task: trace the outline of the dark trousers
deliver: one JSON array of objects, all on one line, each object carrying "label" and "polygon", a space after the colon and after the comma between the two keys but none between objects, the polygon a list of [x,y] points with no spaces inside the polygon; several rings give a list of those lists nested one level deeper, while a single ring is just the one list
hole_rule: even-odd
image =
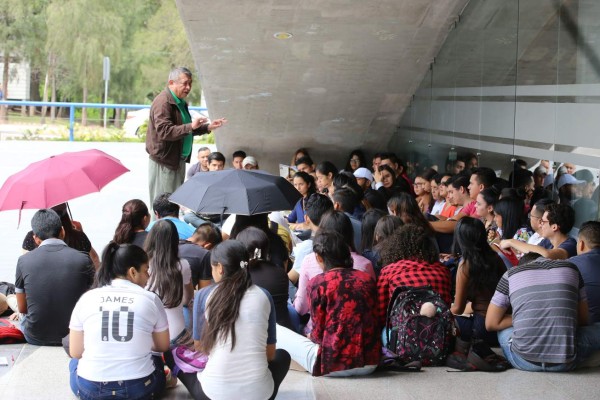
[{"label": "dark trousers", "polygon": [[497,332],[488,332],[485,327],[485,317],[479,314],[473,314],[472,317],[455,316],[460,332],[460,338],[463,340],[468,342],[472,340],[482,340],[491,346],[498,346]]},{"label": "dark trousers", "polygon": [[[272,395],[269,400],[275,399],[280,385],[287,374],[290,366],[291,358],[288,352],[282,349],[277,349],[273,360],[268,363],[268,367],[272,375],[274,383],[274,390]],[[210,400],[203,391],[196,373],[185,373],[181,371],[176,375],[195,400]],[[165,359],[166,363],[172,370],[174,363],[171,352],[165,352]]]}]

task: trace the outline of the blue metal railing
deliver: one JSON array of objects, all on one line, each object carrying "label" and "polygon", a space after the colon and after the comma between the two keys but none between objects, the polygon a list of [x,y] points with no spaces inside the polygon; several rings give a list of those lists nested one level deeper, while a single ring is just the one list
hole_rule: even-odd
[{"label": "blue metal railing", "polygon": [[[52,102],[30,101],[13,101],[10,100],[6,101],[0,101],[0,106],[10,106],[17,105],[15,106],[62,107],[68,107],[70,111],[69,116],[69,140],[74,141],[75,109],[78,108],[88,108],[111,109],[115,108],[124,109],[137,109],[150,108],[151,105],[147,104],[115,104],[93,103],[63,102]],[[198,111],[207,111],[206,107],[190,106],[188,109]]]}]

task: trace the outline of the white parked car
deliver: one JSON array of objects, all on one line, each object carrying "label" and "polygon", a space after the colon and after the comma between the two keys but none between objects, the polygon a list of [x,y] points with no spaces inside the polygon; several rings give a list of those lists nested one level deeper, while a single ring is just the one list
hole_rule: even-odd
[{"label": "white parked car", "polygon": [[[148,121],[150,109],[148,108],[137,110],[132,110],[127,112],[126,119],[123,125],[123,129],[125,130],[125,137],[137,137],[140,135],[139,128],[143,125]],[[207,118],[206,111],[200,112],[194,110],[190,110],[191,119],[202,118],[200,117]]]}]

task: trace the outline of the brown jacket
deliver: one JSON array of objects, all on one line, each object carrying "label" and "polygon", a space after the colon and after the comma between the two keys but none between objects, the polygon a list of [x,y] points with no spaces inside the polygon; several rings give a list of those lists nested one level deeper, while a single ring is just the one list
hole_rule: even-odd
[{"label": "brown jacket", "polygon": [[[208,133],[208,123],[202,125],[197,129],[192,132],[191,123],[183,124],[182,117],[173,97],[168,88],[156,96],[151,106],[146,139],[146,150],[153,161],[175,171],[179,168],[182,153],[183,139],[190,131],[194,135],[200,135]],[[186,162],[190,163],[190,156],[187,156]]]}]

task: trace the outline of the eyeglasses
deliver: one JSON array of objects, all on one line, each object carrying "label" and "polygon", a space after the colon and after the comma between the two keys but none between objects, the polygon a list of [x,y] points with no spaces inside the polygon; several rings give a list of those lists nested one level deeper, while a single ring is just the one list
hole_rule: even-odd
[{"label": "eyeglasses", "polygon": [[539,220],[540,225],[546,224],[551,222],[549,220],[545,220],[540,218],[540,222]]},{"label": "eyeglasses", "polygon": [[534,218],[540,220],[542,220],[542,217],[536,216],[530,213],[528,213],[528,219],[530,219]]},{"label": "eyeglasses", "polygon": [[415,182],[414,184],[413,182],[413,186],[417,187],[422,186],[426,183],[419,182]]},{"label": "eyeglasses", "polygon": [[352,158],[351,160],[350,158],[350,163],[359,163],[360,161],[360,159],[356,159]]}]

